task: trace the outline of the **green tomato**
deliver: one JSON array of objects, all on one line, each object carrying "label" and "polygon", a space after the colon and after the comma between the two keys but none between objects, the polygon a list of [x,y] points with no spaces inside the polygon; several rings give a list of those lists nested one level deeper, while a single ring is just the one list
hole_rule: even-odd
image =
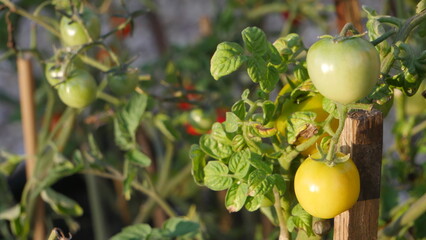
[{"label": "green tomato", "polygon": [[211,111],[206,111],[202,109],[198,108],[191,110],[189,114],[188,119],[189,124],[193,126],[196,129],[202,132],[204,132],[210,130],[212,126],[216,119],[216,115]]},{"label": "green tomato", "polygon": [[108,85],[111,91],[115,94],[119,96],[123,96],[129,94],[134,91],[138,84],[139,71],[136,69],[129,69],[125,72],[115,72],[108,74],[107,78],[108,80]]},{"label": "green tomato", "polygon": [[405,106],[406,114],[410,116],[416,116],[425,112],[426,112],[426,98],[422,96],[422,92],[426,90],[426,80],[423,80],[423,81],[419,87],[418,91],[412,96],[410,97],[406,97],[405,100]]},{"label": "green tomato", "polygon": [[[349,209],[356,203],[360,192],[360,178],[358,170],[351,158],[343,163],[338,163],[334,166],[330,166],[322,162],[312,160],[321,158],[318,152],[307,158],[301,165],[296,172],[294,180],[294,188],[297,199],[302,207],[310,214],[315,217],[326,219],[332,218]],[[344,155],[341,153],[336,153],[340,156]]]},{"label": "green tomato", "polygon": [[97,86],[96,82],[89,72],[84,70],[78,69],[71,72],[67,77],[65,81],[58,85],[58,94],[60,98],[64,103],[70,107],[77,108],[84,108],[95,100],[97,92]]},{"label": "green tomato", "polygon": [[62,41],[66,46],[73,46],[85,44],[91,41],[90,40],[84,29],[85,26],[93,41],[99,37],[100,33],[100,24],[99,19],[94,13],[87,9],[86,8],[80,16],[84,24],[84,26],[81,24],[65,16],[62,17],[60,21],[60,33]]},{"label": "green tomato", "polygon": [[45,68],[45,76],[49,84],[54,87],[57,88],[58,84],[63,80],[64,76],[64,71],[62,70],[62,66],[57,64],[54,62],[47,62]]},{"label": "green tomato", "polygon": [[307,67],[310,78],[317,89],[323,96],[342,104],[348,104],[359,100],[367,96],[373,89],[377,82],[380,72],[380,58],[378,53],[374,46],[365,39],[358,37],[354,37],[342,40],[338,40],[331,38],[322,38],[311,46],[307,54]]}]

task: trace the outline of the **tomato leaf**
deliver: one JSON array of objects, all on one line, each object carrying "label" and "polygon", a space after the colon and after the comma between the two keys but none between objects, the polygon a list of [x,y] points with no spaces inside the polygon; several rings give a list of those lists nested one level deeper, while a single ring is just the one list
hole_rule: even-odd
[{"label": "tomato leaf", "polygon": [[239,117],[235,114],[232,112],[227,112],[226,115],[226,121],[223,123],[225,127],[225,130],[230,133],[235,132],[238,130],[239,125],[241,125],[241,121]]},{"label": "tomato leaf", "polygon": [[289,120],[288,118],[287,133],[288,142],[291,144],[295,143],[300,132],[301,132],[306,129],[309,124],[314,124],[315,122],[314,121],[316,117],[316,113],[312,112],[306,112],[302,111],[300,112],[296,112],[290,115]]},{"label": "tomato leaf", "polygon": [[216,139],[212,136],[212,135],[208,134],[207,135],[203,135],[200,139],[200,148],[207,154],[212,157],[216,159],[223,159],[229,157],[232,153],[232,148],[228,145],[224,144]]},{"label": "tomato leaf", "polygon": [[312,229],[312,216],[303,209],[300,204],[297,204],[292,210],[291,214],[293,215],[289,217],[287,221],[287,226],[289,231],[291,232],[296,228],[302,229],[306,232],[308,236],[310,236],[314,235],[314,233]]},{"label": "tomato leaf", "polygon": [[267,67],[266,71],[266,75],[261,80],[259,83],[260,84],[260,88],[263,92],[268,93],[272,91],[276,86],[279,80],[279,74],[276,68],[271,65]]},{"label": "tomato leaf", "polygon": [[233,181],[232,177],[229,174],[229,170],[227,166],[223,163],[219,161],[209,161],[204,169],[204,184],[209,188],[215,191],[219,191],[224,190],[232,186]]},{"label": "tomato leaf", "polygon": [[419,1],[419,2],[416,7],[416,12],[417,14],[425,10],[426,8],[426,0],[423,0]]},{"label": "tomato leaf", "polygon": [[147,167],[151,165],[151,159],[144,153],[137,149],[133,149],[127,152],[126,151],[125,159],[142,167]]},{"label": "tomato leaf", "polygon": [[247,72],[249,76],[252,80],[253,82],[258,83],[262,82],[265,78],[267,74],[267,64],[265,60],[263,58],[254,56],[254,57],[249,58],[247,64]]},{"label": "tomato leaf", "polygon": [[157,114],[154,118],[154,123],[155,125],[165,137],[171,141],[176,141],[174,140],[179,139],[179,135],[172,123],[170,118],[168,115],[160,113],[161,114]]},{"label": "tomato leaf", "polygon": [[246,108],[244,100],[239,100],[233,105],[231,109],[234,114],[241,120],[244,120],[246,113]]},{"label": "tomato leaf", "polygon": [[163,237],[174,238],[192,233],[197,233],[200,227],[198,223],[191,221],[178,217],[173,217],[164,222],[161,231]]},{"label": "tomato leaf", "polygon": [[248,187],[247,183],[241,182],[243,183],[236,183],[232,184],[232,185],[227,192],[225,199],[225,205],[227,209],[230,213],[239,211],[244,205],[246,201],[248,194]]},{"label": "tomato leaf", "polygon": [[194,144],[195,145],[192,145],[189,152],[189,156],[192,161],[192,168],[191,172],[193,176],[195,182],[200,185],[204,184],[204,176],[205,178],[204,172],[204,168],[206,165],[206,154],[201,150],[199,146]]},{"label": "tomato leaf", "polygon": [[249,188],[249,196],[253,196],[262,195],[269,191],[273,186],[273,178],[270,176],[268,176],[267,172],[258,169],[258,170],[253,171],[249,176],[248,180]]},{"label": "tomato leaf", "polygon": [[112,240],[147,240],[152,231],[152,228],[147,224],[136,224],[124,228],[121,232],[115,235],[110,239]]},{"label": "tomato leaf", "polygon": [[282,60],[282,59],[278,51],[274,46],[274,45],[268,42],[268,50],[266,54],[267,54],[267,61],[271,63],[272,64],[277,67],[281,64]]},{"label": "tomato leaf", "polygon": [[238,134],[237,136],[236,134],[232,140],[232,150],[236,152],[238,152],[242,150],[246,145],[244,139],[244,137],[242,135]]},{"label": "tomato leaf", "polygon": [[221,77],[225,76],[237,70],[247,59],[244,55],[244,50],[239,44],[231,42],[223,42],[218,45],[216,50],[212,57],[211,62],[211,66],[210,71],[214,79],[217,80]]},{"label": "tomato leaf", "polygon": [[279,193],[281,196],[285,194],[287,187],[287,185],[282,175],[278,174],[273,174],[272,177],[274,183],[277,188]]},{"label": "tomato leaf", "polygon": [[137,173],[137,168],[133,166],[130,162],[131,161],[126,160],[124,163],[124,168],[123,173],[124,177],[123,184],[123,193],[125,197],[126,200],[130,200],[132,191],[132,185],[131,185],[133,181],[136,177]]},{"label": "tomato leaf", "polygon": [[216,122],[216,123],[213,124],[211,131],[211,135],[213,139],[223,144],[227,145],[231,145],[232,143],[232,142],[225,131],[223,126],[225,124]]},{"label": "tomato leaf", "polygon": [[257,195],[253,197],[251,196],[249,196],[246,201],[245,207],[248,211],[253,212],[260,208],[261,206],[262,201],[264,197],[264,195]]},{"label": "tomato leaf", "polygon": [[272,173],[272,167],[267,164],[267,163],[262,160],[262,156],[258,154],[251,152],[250,151],[250,156],[248,159],[251,165],[256,168],[256,169],[261,170],[267,173],[268,174]]},{"label": "tomato leaf", "polygon": [[239,152],[234,153],[230,158],[228,166],[229,166],[229,170],[234,173],[235,177],[242,179],[246,176],[250,168],[250,164],[248,160],[250,157],[250,150],[246,149]]},{"label": "tomato leaf", "polygon": [[335,118],[338,119],[339,117],[339,115],[336,104],[331,100],[327,98],[324,97],[322,101],[322,106],[324,110],[330,114]]},{"label": "tomato leaf", "polygon": [[44,201],[49,204],[49,205],[53,210],[56,213],[60,215],[67,216],[80,216],[84,213],[82,208],[77,202],[70,198],[60,193],[55,191],[51,188],[46,188],[41,192],[41,196]]},{"label": "tomato leaf", "polygon": [[263,123],[261,124],[266,124],[270,122],[270,121],[273,116],[275,109],[275,105],[272,101],[268,100],[266,101],[264,101],[262,105],[263,113]]},{"label": "tomato leaf", "polygon": [[242,32],[242,36],[244,43],[245,49],[249,51],[251,53],[256,56],[263,56],[266,52],[268,49],[268,44],[265,33],[260,29],[256,27],[246,27]]}]

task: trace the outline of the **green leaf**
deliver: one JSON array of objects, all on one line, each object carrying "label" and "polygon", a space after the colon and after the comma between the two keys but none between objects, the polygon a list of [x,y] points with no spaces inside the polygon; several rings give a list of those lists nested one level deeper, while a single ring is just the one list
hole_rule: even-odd
[{"label": "green leaf", "polygon": [[241,99],[243,100],[247,100],[249,96],[250,92],[250,90],[249,89],[245,89],[241,95]]},{"label": "green leaf", "polygon": [[218,45],[216,50],[212,57],[211,62],[211,66],[210,71],[214,79],[217,80],[221,77],[225,76],[235,71],[246,61],[246,57],[244,55],[244,50],[239,44],[231,42],[223,42]]},{"label": "green leaf", "polygon": [[272,101],[268,100],[266,101],[264,101],[262,105],[263,113],[263,119],[264,119],[262,124],[266,124],[270,122],[270,121],[273,116],[275,109],[275,105]]},{"label": "green leaf", "polygon": [[67,216],[80,216],[84,213],[82,208],[77,202],[70,198],[62,194],[57,192],[50,188],[47,188],[41,192],[41,196],[44,201],[49,204],[49,205],[53,210],[56,213],[60,215]]},{"label": "green leaf", "polygon": [[125,159],[136,164],[137,164],[142,167],[147,167],[151,165],[151,159],[145,154],[137,149],[133,149],[126,152]]},{"label": "green leaf", "polygon": [[287,132],[288,142],[291,144],[295,143],[299,134],[300,133],[307,128],[309,124],[315,124],[316,113],[312,112],[296,112],[292,114],[288,120],[287,128]]},{"label": "green leaf", "polygon": [[268,174],[272,173],[272,167],[265,162],[263,160],[261,155],[251,152],[250,151],[250,156],[248,159],[251,165],[256,168],[256,169],[261,170]]},{"label": "green leaf", "polygon": [[416,7],[416,12],[417,14],[425,10],[426,8],[426,0],[423,0],[419,1]]},{"label": "green leaf", "polygon": [[226,115],[226,121],[223,123],[225,127],[225,130],[230,133],[235,132],[237,131],[240,124],[241,124],[241,120],[240,119],[237,115],[232,112],[227,112]]},{"label": "green leaf", "polygon": [[191,172],[193,176],[194,180],[197,184],[204,184],[204,176],[205,178],[204,172],[204,168],[206,165],[206,154],[201,150],[199,146],[194,144],[195,145],[192,145],[189,152],[189,156],[192,161],[192,168]]},{"label": "green leaf", "polygon": [[289,217],[287,221],[287,227],[290,232],[291,232],[296,228],[302,229],[306,232],[308,236],[310,236],[314,235],[314,233],[312,229],[312,216],[303,209],[300,204],[297,204],[292,210],[291,214],[293,215]]},{"label": "green leaf", "polygon": [[132,191],[132,183],[135,178],[136,178],[137,174],[137,168],[135,168],[127,159],[124,164],[124,171],[123,176],[124,174],[123,187],[123,193],[126,199],[126,200],[130,200]]},{"label": "green leaf", "polygon": [[6,175],[4,176],[8,176],[12,174],[17,166],[24,160],[24,157],[20,155],[9,153],[3,150],[1,150],[0,153],[0,157],[5,159],[3,160],[5,161],[0,161],[0,173]]},{"label": "green leaf", "polygon": [[225,199],[225,205],[227,209],[230,213],[234,212],[238,212],[244,205],[246,201],[248,194],[248,187],[247,183],[241,182],[243,183],[236,183],[232,184],[232,185],[227,192]]},{"label": "green leaf", "polygon": [[245,207],[248,211],[253,212],[259,209],[261,206],[262,201],[264,197],[264,195],[257,195],[253,197],[251,196],[248,197],[246,202]]},{"label": "green leaf", "polygon": [[272,189],[273,185],[273,179],[270,175],[269,177],[266,172],[262,170],[255,170],[250,174],[248,179],[249,189],[249,196],[253,196],[262,195]]},{"label": "green leaf", "polygon": [[322,101],[322,106],[324,110],[330,114],[332,114],[333,117],[337,119],[339,118],[339,115],[336,104],[331,100],[327,98],[324,97]]},{"label": "green leaf", "polygon": [[200,139],[200,148],[207,154],[212,157],[216,159],[223,159],[229,157],[233,152],[231,146],[227,145],[224,144],[218,141],[209,134],[207,135],[203,135]]},{"label": "green leaf", "polygon": [[279,74],[277,70],[277,69],[272,66],[268,66],[266,69],[266,74],[260,82],[259,80],[260,88],[263,92],[268,93],[272,91],[276,86],[279,80]]},{"label": "green leaf", "polygon": [[260,29],[256,27],[248,27],[242,31],[242,36],[244,43],[245,49],[246,49],[251,53],[256,56],[263,56],[266,52],[268,49],[268,44],[265,33]]},{"label": "green leaf", "polygon": [[165,137],[171,141],[176,141],[174,140],[179,139],[179,135],[172,123],[172,122],[169,116],[165,114],[159,113],[161,114],[157,114],[154,119],[154,123],[155,125]]},{"label": "green leaf", "polygon": [[164,237],[173,238],[179,237],[191,233],[195,233],[199,230],[200,226],[198,223],[181,218],[177,217],[173,217],[169,219],[168,219],[163,225],[161,232]]},{"label": "green leaf", "polygon": [[282,59],[278,51],[273,44],[272,44],[268,42],[267,61],[276,66],[281,64],[282,60]]},{"label": "green leaf", "polygon": [[121,232],[113,236],[110,240],[148,240],[152,229],[148,224],[136,224],[124,228]]},{"label": "green leaf", "polygon": [[205,179],[204,177],[204,182],[207,187],[215,191],[219,191],[224,190],[228,188],[232,185],[233,181],[232,177],[229,174],[229,170],[227,166],[223,163],[219,161],[209,161],[204,169]]},{"label": "green leaf", "polygon": [[232,106],[231,110],[240,120],[244,120],[244,119],[246,115],[246,106],[244,100],[239,100]]},{"label": "green leaf", "polygon": [[283,196],[285,194],[287,187],[287,185],[282,175],[278,174],[273,174],[272,177],[274,184],[277,188],[280,195]]},{"label": "green leaf", "polygon": [[267,64],[263,58],[259,57],[250,57],[247,64],[247,72],[252,81],[256,83],[259,83],[265,79],[268,71]]},{"label": "green leaf", "polygon": [[268,218],[273,225],[278,226],[279,222],[278,217],[276,211],[274,207],[264,207],[260,208],[261,212]]},{"label": "green leaf", "polygon": [[238,152],[242,150],[246,145],[244,139],[244,137],[242,135],[238,134],[237,135],[236,134],[232,140],[232,150],[236,152]]},{"label": "green leaf", "polygon": [[234,173],[235,177],[240,178],[244,178],[247,174],[250,168],[250,163],[248,160],[250,157],[250,151],[247,149],[244,150],[239,152],[234,153],[230,158],[229,163],[229,170]]},{"label": "green leaf", "polygon": [[0,220],[6,220],[11,221],[15,219],[18,219],[22,211],[21,206],[20,204],[16,204],[16,205],[10,208],[6,209],[1,212],[0,213]]},{"label": "green leaf", "polygon": [[211,131],[211,135],[213,139],[217,141],[226,145],[231,145],[232,143],[230,139],[228,137],[224,129],[224,125],[223,123],[215,122],[212,126]]}]

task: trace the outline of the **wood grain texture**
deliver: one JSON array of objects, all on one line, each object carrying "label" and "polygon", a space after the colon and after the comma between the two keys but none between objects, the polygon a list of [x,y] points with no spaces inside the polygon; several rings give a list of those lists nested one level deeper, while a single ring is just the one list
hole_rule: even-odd
[{"label": "wood grain texture", "polygon": [[383,126],[383,119],[380,111],[374,110],[372,111],[357,111],[350,113],[345,122],[345,127],[340,140],[340,150],[347,153],[351,153],[351,156],[357,166],[360,173],[361,185],[361,191],[358,201],[354,207],[347,211],[337,216],[334,220],[334,240],[353,240],[366,239],[368,240],[377,239],[379,209],[380,187],[381,164],[382,158]]}]

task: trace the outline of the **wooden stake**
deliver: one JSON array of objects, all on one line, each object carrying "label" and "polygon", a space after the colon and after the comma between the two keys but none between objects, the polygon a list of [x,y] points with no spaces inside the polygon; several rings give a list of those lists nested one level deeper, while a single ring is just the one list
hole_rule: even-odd
[{"label": "wooden stake", "polygon": [[[26,169],[27,183],[31,179],[33,171],[35,167],[37,150],[36,136],[35,115],[34,92],[34,82],[32,72],[32,67],[30,59],[22,56],[18,56],[17,61],[17,66],[19,83],[20,99],[24,145],[26,157]],[[37,204],[34,214],[34,231],[33,240],[45,240],[44,215],[44,204],[39,198]]]},{"label": "wooden stake", "polygon": [[361,23],[361,19],[360,4],[358,0],[334,0],[336,9],[337,19],[338,31],[340,31],[346,23],[353,23],[356,28],[359,32],[363,32],[363,28]]},{"label": "wooden stake", "polygon": [[374,110],[372,111],[358,111],[350,113],[345,122],[345,127],[340,140],[340,148],[342,152],[351,153],[351,156],[357,166],[360,173],[361,185],[361,192],[358,201],[353,208],[335,217],[334,222],[334,240],[354,240],[365,239],[372,240],[377,239],[378,226],[380,188],[381,165],[382,157],[383,125],[382,115],[380,111]]}]

